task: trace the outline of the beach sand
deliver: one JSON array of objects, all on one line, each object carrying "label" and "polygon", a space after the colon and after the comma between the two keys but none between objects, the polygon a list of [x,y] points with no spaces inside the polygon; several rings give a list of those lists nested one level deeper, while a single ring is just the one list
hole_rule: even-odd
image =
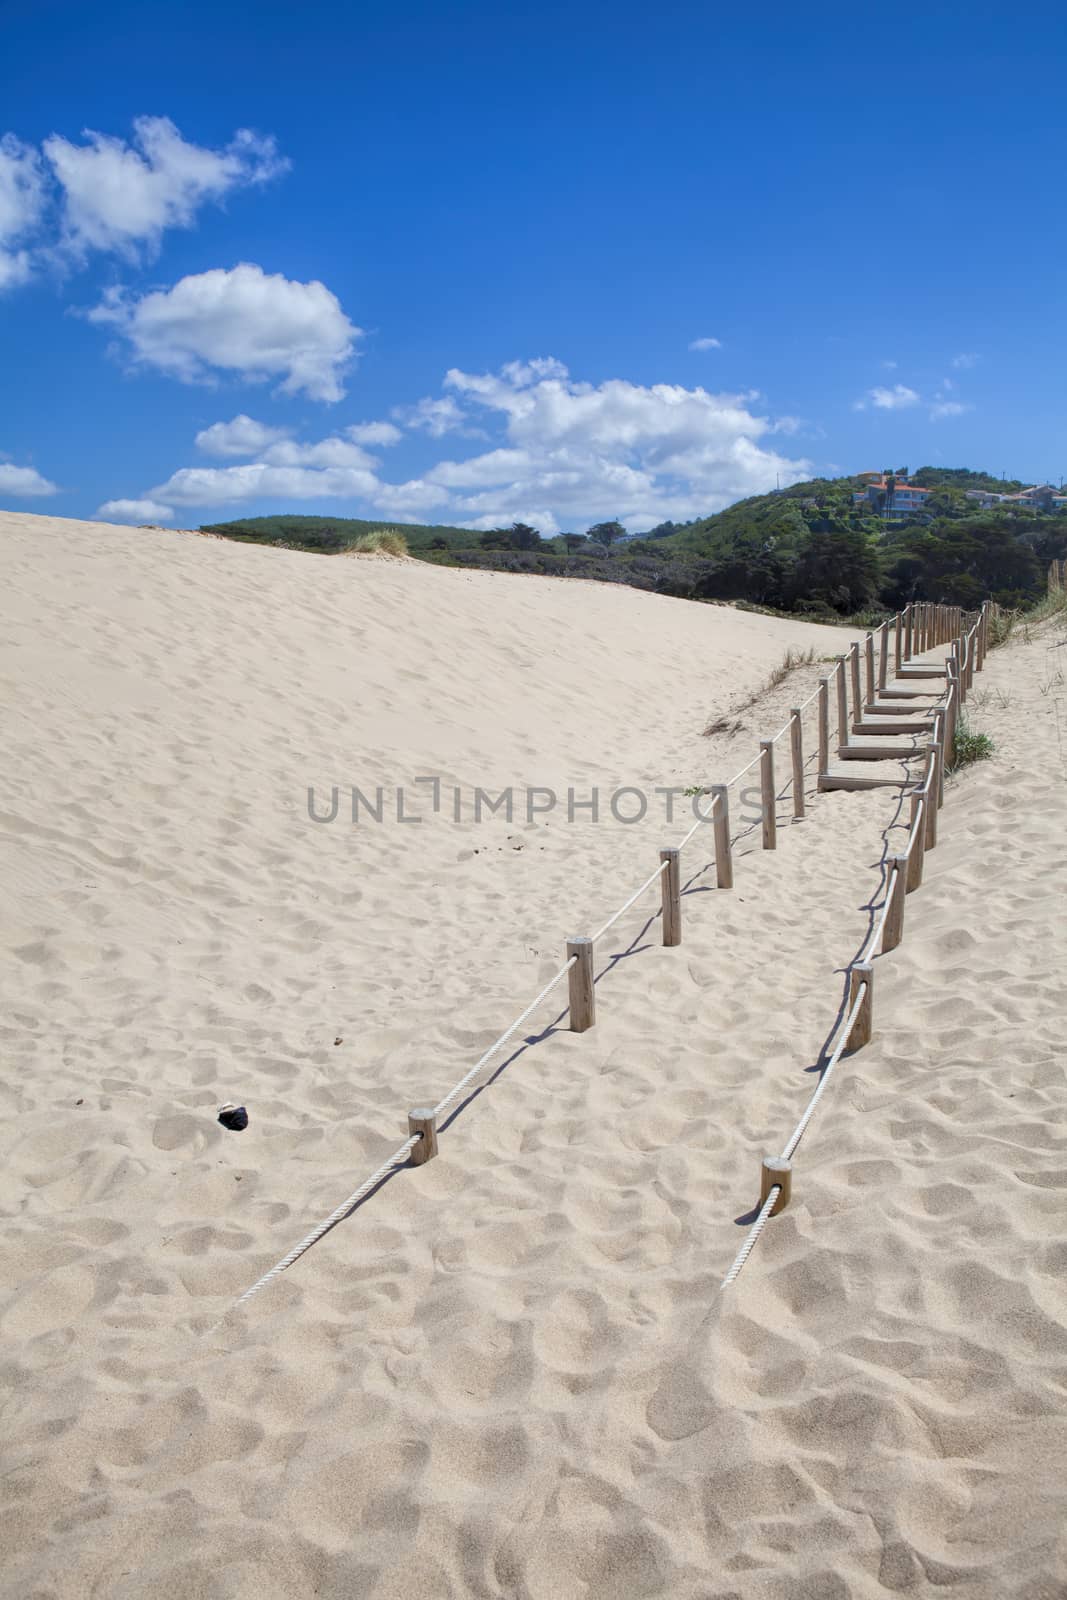
[{"label": "beach sand", "polygon": [[[735,890],[716,891],[709,828],[685,848],[682,946],[664,949],[653,890],[597,946],[597,1027],[571,1034],[557,990],[494,1062],[424,1168],[406,1168],[239,1311],[233,1302],[406,1137],[408,1110],[441,1097],[564,961],[565,940],[605,921],[690,826],[688,800],[623,825],[606,804],[613,791],[726,781],[829,670],[817,660],[747,707],[788,648],[834,656],[854,634],[604,585],[301,555],[201,537],[0,513],[4,947],[0,1023],[0,1338],[3,1348],[0,1593],[22,1600],[262,1600],[493,1596],[516,1600],[793,1600],[905,1595],[1058,1600],[1067,1592],[1064,1023],[1067,647],[1050,627],[991,653],[968,710],[997,755],[950,780],[923,886],[908,898],[904,944],[875,963],[875,1039],[840,1065],[797,1156],[792,1205],[770,1224],[735,1286],[719,1291],[757,1197],[760,1156],[778,1151],[805,1105],[893,854],[907,835],[896,792],[813,794],[797,824],[782,801],[777,851],[762,852],[751,800],[734,796]],[[553,812],[470,820],[473,787],[554,788]],[[351,785],[384,793],[382,822],[350,820]],[[245,1133],[218,1126],[219,1103],[248,1106]],[[322,808],[339,786],[338,819],[309,821],[308,785]],[[597,786],[603,816],[565,812]],[[395,785],[420,822],[396,820]]]}]

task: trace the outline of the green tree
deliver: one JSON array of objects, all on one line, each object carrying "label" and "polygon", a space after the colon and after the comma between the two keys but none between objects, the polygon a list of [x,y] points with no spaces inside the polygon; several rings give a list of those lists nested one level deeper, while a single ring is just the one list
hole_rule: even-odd
[{"label": "green tree", "polygon": [[626,528],[616,519],[594,525],[588,529],[588,538],[593,542],[609,547],[614,543],[621,541],[626,537]]}]

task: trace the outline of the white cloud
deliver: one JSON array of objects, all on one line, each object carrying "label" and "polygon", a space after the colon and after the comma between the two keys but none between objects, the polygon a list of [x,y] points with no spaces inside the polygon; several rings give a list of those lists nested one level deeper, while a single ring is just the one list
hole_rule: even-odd
[{"label": "white cloud", "polygon": [[907,408],[921,404],[921,397],[914,389],[898,383],[891,388],[875,387],[869,390],[865,398],[855,402],[854,409],[861,410],[866,409],[868,404],[878,409],[893,410]]},{"label": "white cloud", "polygon": [[453,431],[462,435],[480,435],[481,430],[471,428],[465,415],[452,396],[423,398],[412,406],[394,408],[393,416],[412,430],[424,431],[435,439]]},{"label": "white cloud", "polygon": [[702,337],[691,342],[688,347],[690,351],[701,352],[721,349],[722,345],[719,339],[712,337]]},{"label": "white cloud", "polygon": [[284,466],[353,467],[370,470],[377,464],[377,459],[353,442],[335,435],[317,442],[308,444],[287,440],[282,440],[270,446],[260,458],[267,464]]},{"label": "white cloud", "polygon": [[373,494],[380,487],[373,472],[357,467],[345,466],[314,467],[274,465],[264,461],[219,468],[197,467],[179,469],[164,483],[148,491],[150,497],[180,505],[224,505],[263,499],[279,502],[320,498],[364,498]]},{"label": "white cloud", "polygon": [[386,447],[398,443],[402,437],[401,430],[388,421],[374,421],[350,426],[344,430],[350,439],[361,445],[375,445]]},{"label": "white cloud", "polygon": [[[615,379],[596,386],[575,381],[558,361],[511,362],[498,373],[469,374],[455,369],[446,374],[449,432],[469,434],[473,406],[497,437],[478,454],[439,460],[405,483],[388,483],[379,478],[380,461],[365,451],[362,443],[387,442],[379,424],[360,424],[310,444],[283,437],[267,443],[253,462],[215,467],[183,467],[145,495],[165,505],[219,507],[258,501],[279,510],[295,502],[329,498],[357,502],[359,512],[419,521],[432,510],[436,519],[487,528],[522,519],[548,533],[617,516],[635,530],[716,510],[742,496],[795,482],[811,473],[811,462],[784,457],[766,446],[780,424],[750,410],[753,394],[720,394],[673,385],[642,386]],[[425,402],[419,415],[432,416]]]},{"label": "white cloud", "polygon": [[974,368],[981,359],[977,353],[969,352],[963,352],[952,358],[951,365],[953,368],[966,370]]},{"label": "white cloud", "polygon": [[9,134],[0,139],[0,292],[24,282],[31,276],[32,262],[30,252],[22,246],[37,226],[43,211],[45,196],[41,165],[37,152]]},{"label": "white cloud", "polygon": [[343,397],[342,377],[361,332],[349,321],[336,297],[320,281],[300,282],[265,273],[258,265],[243,263],[229,270],[218,268],[182,278],[170,289],[152,291],[138,298],[113,289],[88,316],[94,322],[115,327],[127,339],[134,360],[187,382],[211,381],[215,371],[233,372],[249,383],[281,377],[281,391],[330,402]]},{"label": "white cloud", "polygon": [[896,370],[898,366],[898,362],[895,360],[887,360],[882,360],[881,365],[884,370]]},{"label": "white cloud", "polygon": [[930,414],[931,420],[939,420],[959,416],[973,409],[972,405],[952,400],[946,400],[938,398],[931,403]]},{"label": "white cloud", "polygon": [[108,500],[99,507],[95,515],[96,520],[135,524],[166,521],[173,518],[174,513],[171,508],[149,498],[137,499],[120,499]]},{"label": "white cloud", "polygon": [[18,498],[32,498],[49,496],[59,492],[58,486],[45,478],[32,467],[22,467],[0,462],[0,493],[11,495]]},{"label": "white cloud", "polygon": [[228,422],[220,421],[197,433],[194,444],[205,454],[220,458],[254,456],[273,443],[287,437],[287,430],[269,426],[241,413]]},{"label": "white cloud", "polygon": [[82,144],[74,144],[56,133],[43,141],[43,150],[63,193],[63,246],[80,259],[92,249],[135,255],[141,250],[154,255],[166,228],[191,226],[204,203],[219,202],[233,189],[262,184],[285,170],[289,163],[279,156],[274,140],[241,128],[225,148],[213,150],[186,141],[168,117],[136,118],[131,142],[85,129]]},{"label": "white cloud", "polygon": [[773,431],[773,421],[749,412],[750,395],[712,393],[673,385],[642,386],[614,379],[597,386],[572,380],[562,363],[548,360],[509,364],[498,374],[447,373],[446,387],[504,419],[505,446],[459,462],[441,462],[426,476],[455,488],[478,488],[451,501],[463,520],[509,521],[538,507],[551,506],[554,521],[567,526],[615,515],[632,527],[647,527],[667,517],[682,518],[713,511],[740,497],[803,478],[811,463],[782,457],[758,442]]}]

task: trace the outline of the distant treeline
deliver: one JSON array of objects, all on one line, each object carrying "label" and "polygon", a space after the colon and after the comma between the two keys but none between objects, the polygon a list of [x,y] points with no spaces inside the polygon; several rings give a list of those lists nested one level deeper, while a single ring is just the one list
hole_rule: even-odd
[{"label": "distant treeline", "polygon": [[[867,507],[852,504],[856,478],[820,479],[742,501],[719,513],[682,525],[665,523],[640,537],[629,536],[617,520],[596,524],[586,531],[547,538],[522,523],[480,533],[445,525],[406,525],[400,529],[413,556],[435,563],[622,583],[655,592],[695,599],[733,601],[810,616],[836,618],[883,607],[894,610],[915,599],[972,607],[988,596],[1009,607],[1035,600],[1045,592],[1048,561],[1067,557],[1067,516],[1028,510],[976,510],[967,488],[1012,493],[1020,484],[963,469],[922,468],[909,481],[932,490],[923,522],[885,523]],[[205,530],[233,538],[332,554],[349,550],[368,534],[391,526],[383,521],[293,515],[247,519],[205,526]]]}]

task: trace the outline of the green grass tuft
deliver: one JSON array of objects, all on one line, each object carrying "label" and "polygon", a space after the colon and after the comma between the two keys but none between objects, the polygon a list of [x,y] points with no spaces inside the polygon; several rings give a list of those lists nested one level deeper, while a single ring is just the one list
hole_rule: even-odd
[{"label": "green grass tuft", "polygon": [[956,727],[951,761],[949,771],[954,772],[965,766],[991,758],[995,748],[993,741],[987,734],[976,732],[970,728],[966,718],[961,716]]},{"label": "green grass tuft", "polygon": [[380,553],[395,556],[407,556],[409,552],[407,541],[403,533],[394,528],[374,530],[364,534],[351,545],[350,551],[357,554]]}]

